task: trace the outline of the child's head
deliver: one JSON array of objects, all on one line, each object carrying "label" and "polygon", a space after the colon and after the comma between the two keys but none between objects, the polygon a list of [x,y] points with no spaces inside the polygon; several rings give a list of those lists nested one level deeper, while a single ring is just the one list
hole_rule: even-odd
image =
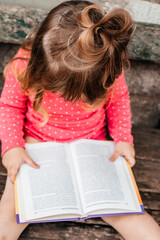
[{"label": "child's head", "polygon": [[127,45],[134,29],[132,20],[128,12],[122,9],[116,9],[107,13],[99,6],[87,1],[67,1],[52,9],[43,21],[35,35],[32,44],[31,57],[27,69],[25,79],[24,89],[35,89],[37,92],[34,103],[34,108],[39,109],[43,95],[43,89],[48,90],[54,93],[59,92],[65,100],[74,101],[81,99],[93,105],[101,101],[106,97],[107,90],[112,86],[116,78],[121,74],[123,66],[127,59]]}]

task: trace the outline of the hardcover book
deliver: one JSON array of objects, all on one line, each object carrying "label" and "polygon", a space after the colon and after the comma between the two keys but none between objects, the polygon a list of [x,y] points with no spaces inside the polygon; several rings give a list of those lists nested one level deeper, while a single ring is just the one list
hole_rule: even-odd
[{"label": "hardcover book", "polygon": [[26,143],[25,147],[28,154],[40,167],[35,169],[26,164],[22,164],[15,180],[15,196],[17,223],[31,223],[44,222],[65,221],[82,220],[88,218],[129,214],[139,214],[144,213],[144,207],[131,169],[128,162],[121,155],[114,163],[109,160],[114,152],[115,144],[111,141],[87,140],[83,139],[68,143],[47,142],[30,144]]}]

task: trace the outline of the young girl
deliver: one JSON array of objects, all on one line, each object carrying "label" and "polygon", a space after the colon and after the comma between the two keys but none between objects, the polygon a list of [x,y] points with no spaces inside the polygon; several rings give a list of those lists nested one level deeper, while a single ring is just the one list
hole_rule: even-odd
[{"label": "young girl", "polygon": [[[1,122],[0,127],[2,146],[2,161],[7,170],[8,176],[5,189],[0,204],[0,239],[14,240],[18,238],[22,231],[26,228],[27,224],[23,224],[17,225],[14,206],[14,197],[13,182],[21,164],[26,163],[35,168],[39,167],[28,155],[25,149],[25,142],[32,143],[48,141],[67,142],[76,140],[81,138],[106,140],[105,127],[107,118],[108,128],[111,136],[116,144],[115,152],[111,158],[112,162],[120,155],[124,155],[129,161],[131,166],[135,165],[133,142],[130,119],[131,119],[129,97],[123,70],[124,65],[127,60],[127,49],[126,47],[134,29],[133,23],[129,14],[124,9],[117,9],[107,13],[100,7],[87,1],[68,1],[51,10],[40,26],[36,33],[22,45],[14,59],[10,62],[6,71],[6,78],[0,101],[0,116]],[[120,232],[125,239],[132,240],[150,240],[148,239],[156,240],[160,239],[160,230],[156,222],[146,213],[141,215],[120,216],[114,217],[105,217],[102,219],[111,225]]]}]

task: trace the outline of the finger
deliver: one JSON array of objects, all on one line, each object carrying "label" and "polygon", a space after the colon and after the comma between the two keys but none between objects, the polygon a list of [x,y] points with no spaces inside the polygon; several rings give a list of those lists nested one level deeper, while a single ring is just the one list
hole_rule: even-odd
[{"label": "finger", "polygon": [[120,155],[120,152],[117,151],[116,150],[110,159],[111,162],[112,160],[112,162],[116,160]]},{"label": "finger", "polygon": [[135,164],[136,162],[136,161],[134,157],[132,156],[124,156],[125,159],[128,160],[129,163],[132,168]]},{"label": "finger", "polygon": [[11,182],[14,183],[16,176],[16,175],[18,171],[18,169],[14,168],[10,168],[8,171],[8,175],[10,179]]},{"label": "finger", "polygon": [[15,176],[9,176],[9,178],[12,184],[14,184],[15,178]]},{"label": "finger", "polygon": [[134,157],[130,157],[129,159],[128,157],[128,160],[130,164],[131,168],[132,167],[135,165],[136,161]]},{"label": "finger", "polygon": [[25,162],[29,165],[34,168],[39,168],[39,165],[37,164],[28,156],[29,157],[25,158]]}]

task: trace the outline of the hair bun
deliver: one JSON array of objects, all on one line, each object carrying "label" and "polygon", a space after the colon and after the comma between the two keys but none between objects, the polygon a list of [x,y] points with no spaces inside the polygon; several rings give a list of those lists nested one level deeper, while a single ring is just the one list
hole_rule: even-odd
[{"label": "hair bun", "polygon": [[83,27],[87,28],[91,27],[95,24],[96,24],[102,19],[105,14],[105,12],[103,8],[97,5],[93,4],[94,5],[90,5],[83,9],[81,13],[77,16],[78,23],[82,24],[81,25],[81,27]]},{"label": "hair bun", "polygon": [[104,9],[97,5],[92,5],[88,6],[78,15],[77,20],[79,25],[82,30],[82,32],[79,37],[78,42],[78,47],[79,53],[83,60],[92,65],[94,65],[97,63],[97,59],[100,59],[104,53],[105,48],[104,50],[103,37],[103,33],[99,33],[100,27],[98,24],[105,15],[105,13]]},{"label": "hair bun", "polygon": [[[125,10],[121,8],[118,8],[111,11],[107,14],[105,15],[103,19],[102,18],[98,24],[104,32],[109,39],[110,40],[111,40],[115,37],[118,41],[119,37],[121,40],[122,35],[124,36],[124,40],[125,42],[125,37],[130,38],[134,30],[133,21],[129,13]],[[111,38],[108,37],[113,37]]]},{"label": "hair bun", "polygon": [[80,56],[86,61],[90,61],[94,64],[101,60],[105,53],[108,53],[107,56],[111,56],[118,48],[120,52],[125,50],[131,36],[134,30],[133,23],[132,19],[130,15],[125,9],[119,8],[113,10],[106,14],[100,6],[96,5],[90,5],[84,9],[78,17],[78,22],[82,25],[80,26],[83,30],[78,40],[78,47]]}]

